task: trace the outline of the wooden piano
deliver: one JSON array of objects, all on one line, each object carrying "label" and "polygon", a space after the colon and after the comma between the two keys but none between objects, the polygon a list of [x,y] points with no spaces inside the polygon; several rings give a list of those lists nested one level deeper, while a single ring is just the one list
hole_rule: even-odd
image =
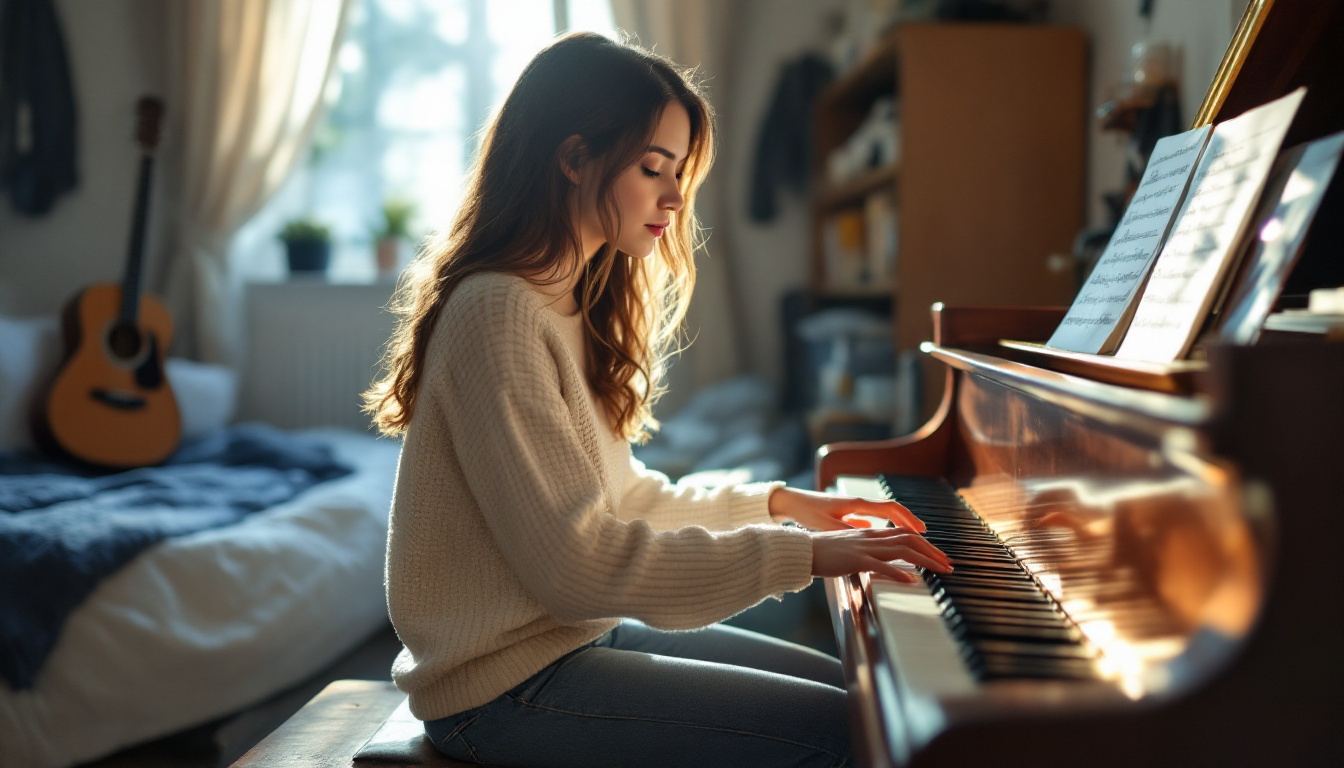
[{"label": "wooden piano", "polygon": [[[1099,368],[1048,369],[997,344],[1002,339],[1045,340],[1065,310],[934,307],[935,338],[922,349],[947,371],[943,401],[933,420],[909,437],[881,442],[831,444],[817,453],[817,487],[897,498],[927,521],[930,539],[954,557],[956,572],[909,586],[869,575],[826,582],[847,680],[859,764],[876,766],[1114,766],[1344,765],[1344,400],[1344,344],[1324,340],[1209,347],[1206,368],[1185,391],[1163,392]],[[1305,84],[1309,93],[1285,146],[1344,130],[1344,4],[1309,0],[1251,2],[1195,123],[1220,122]],[[1344,260],[1337,205],[1319,212],[1333,259]]]}]

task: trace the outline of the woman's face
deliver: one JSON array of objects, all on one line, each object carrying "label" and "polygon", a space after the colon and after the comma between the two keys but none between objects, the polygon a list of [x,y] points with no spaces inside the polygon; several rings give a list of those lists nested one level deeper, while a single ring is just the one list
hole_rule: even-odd
[{"label": "woman's face", "polygon": [[[614,181],[612,189],[619,220],[614,246],[619,250],[635,258],[645,258],[652,254],[657,241],[672,223],[672,218],[685,205],[679,182],[689,149],[691,133],[689,114],[681,104],[673,102],[664,109],[650,145],[644,155],[632,165],[620,172]],[[597,211],[595,185],[589,183],[580,195],[580,221],[585,257],[590,259],[606,240]]]}]

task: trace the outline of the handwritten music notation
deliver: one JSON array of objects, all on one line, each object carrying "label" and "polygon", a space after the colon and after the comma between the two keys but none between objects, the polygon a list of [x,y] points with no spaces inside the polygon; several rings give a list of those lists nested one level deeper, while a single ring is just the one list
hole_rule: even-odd
[{"label": "handwritten music notation", "polygon": [[1203,127],[1157,141],[1143,177],[1105,250],[1048,345],[1059,349],[1096,354],[1113,350],[1125,328],[1138,293],[1160,244],[1166,234],[1208,139],[1211,129]]},{"label": "handwritten music notation", "polygon": [[1117,357],[1155,362],[1172,362],[1185,356],[1206,318],[1223,280],[1227,277],[1249,223],[1250,216],[1305,91],[1301,89],[1221,124],[1212,132],[1166,240],[1150,273]]}]

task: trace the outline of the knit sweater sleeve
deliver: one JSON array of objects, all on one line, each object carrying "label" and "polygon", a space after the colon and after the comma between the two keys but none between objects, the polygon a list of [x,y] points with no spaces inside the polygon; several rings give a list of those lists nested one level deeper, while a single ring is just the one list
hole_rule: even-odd
[{"label": "knit sweater sleeve", "polygon": [[767,507],[771,491],[784,486],[784,482],[764,482],[722,486],[717,488],[701,488],[673,483],[664,473],[648,468],[632,455],[618,514],[623,519],[645,518],[657,529],[670,529],[697,524],[710,529],[726,530],[753,524],[774,524]]},{"label": "knit sweater sleeve", "polygon": [[772,595],[803,588],[811,579],[811,540],[806,532],[775,526],[749,526],[719,533],[695,526],[660,532],[644,520],[622,521],[608,511],[601,478],[587,455],[564,394],[583,384],[563,375],[557,361],[563,342],[544,329],[532,303],[518,293],[498,286],[451,300],[441,351],[442,372],[430,370],[426,385],[443,387],[436,395],[451,426],[453,447],[467,483],[501,554],[539,604],[565,622],[628,616],[665,629],[692,629],[724,619]]}]

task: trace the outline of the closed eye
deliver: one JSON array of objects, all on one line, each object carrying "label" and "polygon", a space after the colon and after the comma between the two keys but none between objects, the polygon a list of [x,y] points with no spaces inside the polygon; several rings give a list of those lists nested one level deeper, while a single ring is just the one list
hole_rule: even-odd
[{"label": "closed eye", "polygon": [[[643,172],[647,177],[654,178],[660,178],[664,174],[652,170],[646,167],[641,166]],[[684,174],[681,172],[675,173],[675,179],[679,181],[682,180]]]}]

